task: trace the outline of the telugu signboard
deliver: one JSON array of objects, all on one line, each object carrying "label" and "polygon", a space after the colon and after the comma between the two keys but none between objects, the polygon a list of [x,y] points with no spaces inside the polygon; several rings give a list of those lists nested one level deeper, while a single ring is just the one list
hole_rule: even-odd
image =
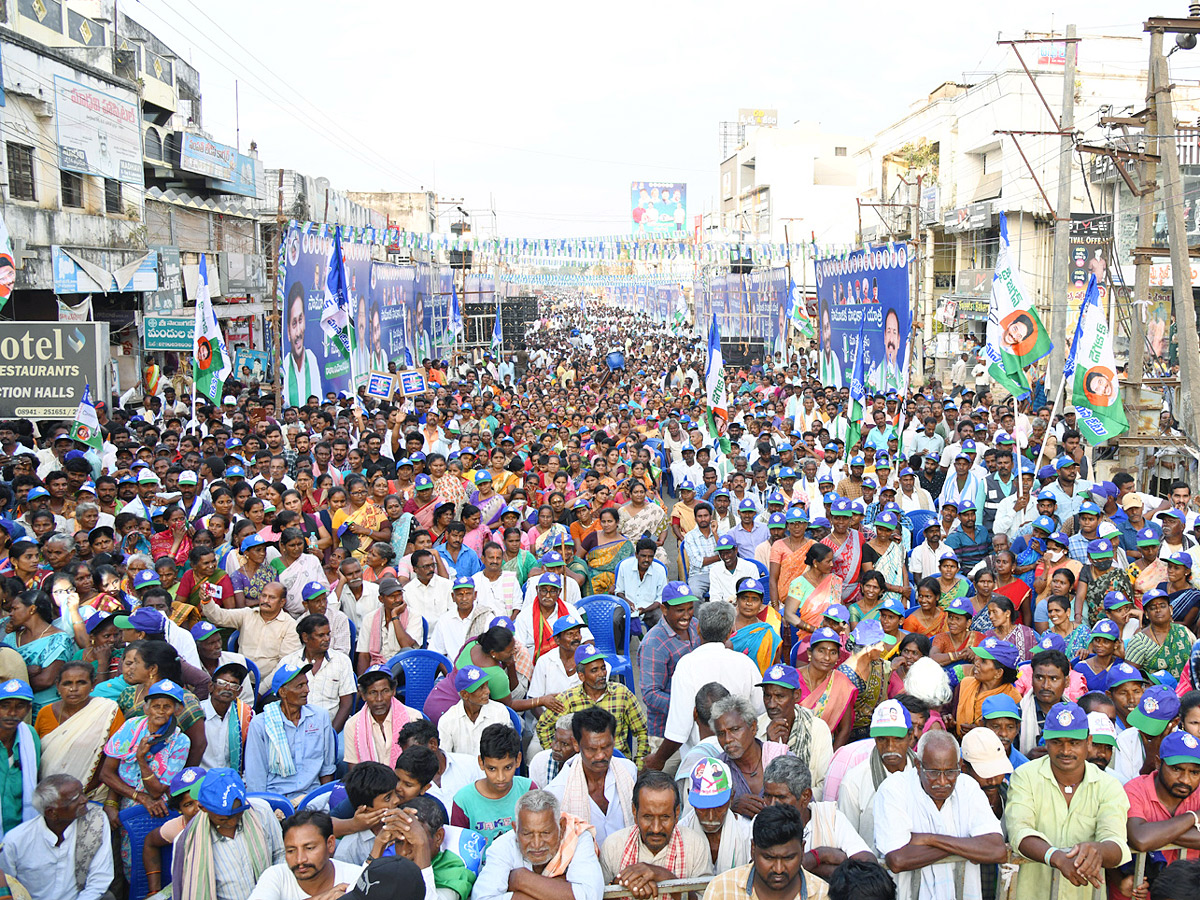
[{"label": "telugu signboard", "polygon": [[145,315],[143,319],[142,335],[144,348],[153,351],[191,351],[193,347],[195,321],[192,317]]},{"label": "telugu signboard", "polygon": [[180,148],[180,169],[202,175],[214,180],[214,187],[223,191],[251,197],[257,197],[257,160],[241,153],[235,148],[192,133],[184,133]]},{"label": "telugu signboard", "polygon": [[738,112],[738,124],[742,126],[765,126],[772,127],[778,125],[778,109],[740,108]]},{"label": "telugu signboard", "polygon": [[60,169],[143,186],[143,176],[140,113],[136,105],[61,76],[55,76],[55,121]]},{"label": "telugu signboard", "polygon": [[90,384],[93,400],[107,399],[109,395],[109,326],[107,322],[64,323],[48,322],[16,322],[0,321],[0,419],[73,419],[83,396],[85,384]]},{"label": "telugu signboard", "polygon": [[631,186],[632,228],[634,236],[655,237],[669,237],[681,240],[685,238],[686,204],[686,183],[633,182]]}]

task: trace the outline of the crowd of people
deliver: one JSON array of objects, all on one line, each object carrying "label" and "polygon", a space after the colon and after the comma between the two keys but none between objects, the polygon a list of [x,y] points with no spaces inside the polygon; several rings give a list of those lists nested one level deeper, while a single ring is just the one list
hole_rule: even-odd
[{"label": "crowd of people", "polygon": [[1069,409],[1055,422],[1048,407],[940,382],[871,397],[861,428],[847,420],[848,392],[820,384],[815,349],[727,369],[728,411],[714,418],[704,404],[704,346],[688,335],[602,303],[548,300],[522,354],[427,361],[428,393],[392,404],[344,391],[281,410],[258,386],[227,382],[221,404],[192,403],[180,381],[126,409],[99,404],[103,449],[75,443],[66,424],[0,423],[0,599],[6,619],[0,654],[0,897],[255,899],[599,900],[612,883],[641,900],[680,878],[707,900],[1047,897],[1085,898],[1102,883],[1110,896],[1178,900],[1199,896],[1200,782],[1200,667],[1197,514],[1187,479],[1161,477],[1147,494],[1129,472],[1096,477]]}]

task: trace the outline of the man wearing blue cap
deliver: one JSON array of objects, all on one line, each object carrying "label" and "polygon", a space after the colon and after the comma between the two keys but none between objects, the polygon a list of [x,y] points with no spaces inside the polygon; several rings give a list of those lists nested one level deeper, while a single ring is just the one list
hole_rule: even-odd
[{"label": "man wearing blue cap", "polygon": [[953,462],[953,472],[948,473],[938,498],[939,505],[950,503],[960,506],[963,501],[971,501],[977,510],[983,507],[985,496],[984,481],[972,468],[971,455],[960,451],[955,456]]},{"label": "man wearing blue cap", "polygon": [[[720,561],[709,567],[709,601],[720,600],[733,603],[736,597],[736,585],[744,578],[756,578],[759,573],[757,566],[751,560],[741,556],[734,533],[727,533],[718,537],[715,545]],[[770,533],[765,526],[759,525],[756,530],[764,531],[764,541]]]},{"label": "man wearing blue cap", "polygon": [[1129,712],[1126,719],[1127,727],[1118,735],[1112,762],[1108,769],[1122,784],[1127,784],[1147,768],[1147,759],[1153,767],[1153,761],[1160,756],[1159,748],[1164,736],[1179,727],[1180,701],[1173,688],[1151,685],[1143,692],[1136,708]]},{"label": "man wearing blue cap", "polygon": [[1158,765],[1153,772],[1136,776],[1124,785],[1129,802],[1128,836],[1131,849],[1140,852],[1161,851],[1168,864],[1179,858],[1179,851],[1162,849],[1169,845],[1181,845],[1200,849],[1196,825],[1200,812],[1200,741],[1188,731],[1176,730],[1162,738],[1158,751]]},{"label": "man wearing blue cap", "polygon": [[1089,727],[1086,713],[1075,703],[1066,702],[1055,705],[1047,714],[1043,733],[1048,755],[1017,769],[1013,774],[1005,814],[1010,844],[1022,855],[1037,862],[1021,866],[1017,878],[1017,897],[1049,896],[1052,866],[1063,873],[1058,896],[1063,900],[1085,900],[1092,896],[1092,887],[1103,883],[1103,870],[1119,867],[1130,860],[1126,829],[1130,805],[1120,782],[1086,761]]},{"label": "man wearing blue cap", "polygon": [[945,545],[954,550],[959,560],[961,569],[969,572],[992,550],[992,537],[988,530],[978,523],[978,508],[972,500],[962,500],[959,505],[958,514],[958,526],[946,538]]},{"label": "man wearing blue cap", "polygon": [[994,534],[1006,534],[1012,542],[1021,534],[1029,532],[1023,531],[1039,516],[1032,464],[1023,458],[1020,477],[1020,487],[998,502],[989,530]]},{"label": "man wearing blue cap", "polygon": [[246,784],[255,792],[270,791],[298,799],[319,785],[332,781],[336,767],[336,738],[328,714],[308,703],[309,688],[308,677],[311,666],[280,662],[270,681],[270,693],[278,696],[279,700],[270,704],[251,720],[246,739],[245,762]]},{"label": "man wearing blue cap", "polygon": [[31,713],[34,697],[33,692],[27,681],[10,679],[0,684],[0,743],[6,752],[0,754],[0,831],[7,833],[22,823],[33,819],[38,815],[33,806],[34,789],[37,783],[41,751],[41,743],[36,732],[23,721]]}]

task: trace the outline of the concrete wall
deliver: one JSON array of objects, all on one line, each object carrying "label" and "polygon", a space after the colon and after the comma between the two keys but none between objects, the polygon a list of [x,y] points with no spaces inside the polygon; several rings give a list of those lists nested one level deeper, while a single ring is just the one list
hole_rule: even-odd
[{"label": "concrete wall", "polygon": [[349,191],[346,196],[352,201],[384,215],[389,225],[408,231],[422,233],[433,232],[435,228],[435,211],[436,195],[432,192],[363,192]]}]

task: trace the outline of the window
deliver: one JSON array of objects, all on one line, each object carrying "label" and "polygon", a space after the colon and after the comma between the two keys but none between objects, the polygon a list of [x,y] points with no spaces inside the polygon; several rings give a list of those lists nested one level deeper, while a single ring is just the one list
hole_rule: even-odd
[{"label": "window", "polygon": [[60,171],[62,203],[63,208],[83,208],[83,186],[82,177],[74,173],[66,171]]},{"label": "window", "polygon": [[843,157],[847,156],[847,147],[843,146],[838,146],[834,148],[834,153],[835,157]]},{"label": "window", "polygon": [[36,196],[33,169],[33,147],[12,142],[7,142],[7,158],[9,191],[10,199],[36,201]]},{"label": "window", "polygon": [[113,214],[119,214],[123,212],[122,203],[121,182],[109,179],[105,179],[105,204],[106,212]]}]

